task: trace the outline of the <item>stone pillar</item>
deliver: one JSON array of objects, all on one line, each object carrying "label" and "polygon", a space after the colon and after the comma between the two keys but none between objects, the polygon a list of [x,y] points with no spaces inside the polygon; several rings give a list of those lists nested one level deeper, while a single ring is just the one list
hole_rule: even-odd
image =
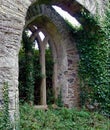
[{"label": "stone pillar", "polygon": [[46,91],[46,73],[45,60],[45,55],[46,41],[47,43],[46,37],[43,42],[42,42],[40,37],[38,33],[37,37],[39,44],[40,58],[41,72],[42,77],[41,81],[40,92],[40,98],[41,100],[40,101],[41,105],[47,105],[47,103],[46,98],[47,100]]},{"label": "stone pillar", "polygon": [[9,108],[10,120],[13,125],[13,130],[17,129],[16,127],[18,122],[19,116],[19,102],[18,95],[19,97],[18,88],[18,70],[19,72],[18,65],[18,57],[20,46],[21,41],[22,31],[25,21],[25,17],[26,11],[30,4],[29,0],[27,0],[27,2],[22,3],[21,1],[15,0],[0,0],[0,107],[2,107],[3,95],[3,93],[2,89],[4,85],[4,83],[8,83],[9,92],[8,97],[9,95]]},{"label": "stone pillar", "polygon": [[45,48],[43,45],[42,48],[40,50],[40,57],[41,71],[42,77],[40,89],[40,95],[41,101],[41,105],[46,105],[46,78],[45,65]]},{"label": "stone pillar", "polygon": [[[9,93],[9,110],[11,118],[11,120],[14,124],[15,123],[14,120],[14,116],[17,112],[18,115],[18,58],[19,44],[16,44],[14,40],[17,39],[19,42],[19,36],[18,36],[15,34],[10,33],[8,36],[7,31],[8,27],[7,29],[5,22],[9,24],[11,24],[11,21],[6,20],[2,25],[1,27],[4,29],[0,30],[0,37],[1,35],[0,40],[0,107],[2,104],[2,99],[3,101],[2,97],[3,93],[2,95],[2,89],[4,85],[4,83],[8,83]],[[16,45],[13,45],[14,44]]]},{"label": "stone pillar", "polygon": [[23,23],[22,22],[19,18],[17,20],[17,15],[15,19],[9,12],[11,12],[10,11],[8,5],[7,6],[8,8],[5,8],[4,4],[2,7],[0,4],[0,107],[2,106],[3,96],[2,97],[3,93],[2,88],[4,87],[4,83],[6,83],[8,84],[9,92],[8,97],[9,95],[9,111],[11,123],[13,124],[15,130],[15,124],[19,121],[17,121],[19,116],[18,115],[19,104],[18,97],[18,56],[20,45],[20,38],[22,34]]},{"label": "stone pillar", "polygon": [[54,94],[54,101],[56,104],[56,101],[58,97],[57,83],[57,64],[55,60],[54,61],[53,70],[52,83],[53,90]]},{"label": "stone pillar", "polygon": [[53,94],[54,98],[54,102],[55,104],[58,98],[58,95],[59,91],[57,82],[58,82],[57,78],[58,79],[57,75],[58,77],[58,60],[57,56],[56,47],[54,42],[52,38],[48,35],[48,40],[49,38],[48,42],[52,53],[53,62],[54,63],[53,66],[52,70],[53,68],[52,82],[52,87],[53,91],[52,89],[54,96]]}]

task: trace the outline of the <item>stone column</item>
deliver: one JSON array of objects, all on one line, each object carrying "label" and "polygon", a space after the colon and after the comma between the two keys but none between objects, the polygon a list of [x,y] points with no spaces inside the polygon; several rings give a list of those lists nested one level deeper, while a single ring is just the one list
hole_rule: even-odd
[{"label": "stone column", "polygon": [[45,49],[43,45],[42,48],[40,50],[40,57],[41,71],[42,77],[40,89],[41,105],[46,105],[46,78],[45,65]]},{"label": "stone column", "polygon": [[[15,19],[12,13],[14,12],[13,9],[10,15],[11,7],[10,9],[11,5],[10,5],[8,5],[9,3],[7,3],[7,4],[6,8],[5,5],[0,5],[0,107],[2,107],[3,99],[3,93],[2,88],[4,87],[4,83],[6,83],[9,85],[6,87],[10,88],[8,89],[9,105],[9,110],[10,120],[13,125],[13,129],[15,129],[16,122],[17,124],[18,122],[19,114],[18,109],[19,111],[19,107],[18,102],[19,104],[18,97],[18,56],[20,45],[20,38],[22,34],[21,34],[22,32],[23,24],[21,20],[25,20],[23,19],[19,19],[17,15]],[[10,4],[11,4],[11,0],[10,3]]]},{"label": "stone column", "polygon": [[42,77],[41,81],[40,92],[40,96],[41,100],[40,101],[41,105],[47,105],[47,103],[46,98],[47,100],[46,91],[46,73],[45,60],[45,50],[46,46],[46,42],[45,38],[43,42],[42,42],[39,35],[37,35],[37,37],[39,44],[40,58],[41,72]]},{"label": "stone column", "polygon": [[21,41],[22,31],[25,21],[25,17],[26,11],[30,4],[32,4],[27,0],[28,1],[23,3],[23,2],[16,0],[0,0],[0,108],[3,104],[2,105],[3,99],[3,93],[2,88],[4,87],[4,83],[6,83],[8,84],[9,92],[8,94],[9,98],[9,108],[10,120],[13,125],[13,130],[17,129],[17,125],[19,117],[19,104],[18,95],[19,97],[18,88],[18,69],[19,71],[18,64],[18,57],[20,46]]},{"label": "stone column", "polygon": [[58,98],[58,92],[59,94],[58,90],[59,92],[57,81],[58,76],[57,78],[58,74],[58,62],[56,50],[55,44],[53,40],[51,40],[53,39],[48,36],[49,38],[48,42],[50,46],[50,48],[52,52],[52,56],[54,64],[53,65],[53,69],[52,82],[53,93],[54,95],[53,94],[54,98],[54,102],[55,104]]},{"label": "stone column", "polygon": [[56,103],[58,96],[57,83],[57,64],[55,60],[54,61],[53,70],[52,83],[53,90],[54,94],[54,102]]}]

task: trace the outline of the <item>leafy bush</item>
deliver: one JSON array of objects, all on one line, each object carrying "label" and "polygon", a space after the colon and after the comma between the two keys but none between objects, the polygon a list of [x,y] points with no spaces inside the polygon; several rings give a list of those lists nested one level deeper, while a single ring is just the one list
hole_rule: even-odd
[{"label": "leafy bush", "polygon": [[4,83],[3,90],[2,88],[3,96],[3,107],[1,111],[0,109],[0,130],[12,130],[13,128],[13,126],[10,120],[9,111],[9,97],[8,92],[9,94],[8,89],[8,83]]},{"label": "leafy bush", "polygon": [[46,110],[48,111],[41,110],[37,110],[33,107],[31,105],[31,107],[27,104],[25,104],[20,107],[20,130],[106,130],[110,129],[110,120],[103,116],[95,112],[96,113],[91,113],[84,110],[79,111],[79,110],[74,109],[60,108],[58,110],[52,109]]}]

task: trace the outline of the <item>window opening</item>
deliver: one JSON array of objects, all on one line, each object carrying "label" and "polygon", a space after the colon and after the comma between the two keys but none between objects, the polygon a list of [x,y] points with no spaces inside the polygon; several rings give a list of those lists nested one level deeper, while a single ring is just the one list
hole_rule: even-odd
[{"label": "window opening", "polygon": [[25,31],[28,37],[29,37],[33,34],[32,33],[29,29]]},{"label": "window opening", "polygon": [[72,16],[66,11],[65,11],[59,7],[57,6],[52,6],[56,11],[56,12],[62,16],[64,20],[65,20],[72,24],[73,27],[80,27],[81,25],[76,19],[76,18]]},{"label": "window opening", "polygon": [[[40,44],[38,40],[37,42],[37,36],[36,39],[32,42],[33,46],[31,46],[32,48],[32,57],[33,70],[31,70],[35,73],[33,73],[34,79],[33,77],[34,81],[34,104],[36,105],[40,105],[41,103],[41,87],[42,89],[41,84],[44,77],[41,76],[43,76],[41,71],[41,66],[42,66],[40,62],[41,55],[40,54],[39,46],[41,46],[42,52],[43,51],[45,51],[45,65],[44,63],[45,67],[45,73],[46,71],[45,75],[47,76],[45,76],[46,84],[45,82],[46,90],[46,97],[47,101],[46,99],[48,105],[51,104],[55,103],[54,102],[53,86],[52,82],[53,74],[53,67],[54,63],[53,62],[53,58],[49,43],[48,44],[48,40],[46,45],[45,48],[46,49],[42,48],[43,46],[40,45],[44,45],[46,44],[43,44],[43,40]],[[20,71],[19,76],[20,99],[26,101],[27,95],[25,90],[26,90],[25,86],[26,82],[26,77],[25,73],[26,69],[26,65],[25,63],[29,64],[28,63],[27,61],[26,63],[25,53],[25,49],[27,48],[22,47],[20,51],[19,60],[19,66],[20,68],[19,73]],[[28,35],[27,41],[30,36],[31,38],[32,32],[30,30],[26,30],[27,37]],[[40,30],[39,34],[42,39],[42,41],[45,37],[45,36]],[[30,76],[29,78],[31,78]]]},{"label": "window opening", "polygon": [[41,41],[43,41],[45,37],[45,34],[44,36],[43,31],[42,33],[40,30],[39,35],[41,39]]},{"label": "window opening", "polygon": [[33,27],[37,30],[38,29],[37,26],[34,25]]},{"label": "window opening", "polygon": [[35,50],[39,50],[38,43],[36,39],[34,42],[34,48]]}]

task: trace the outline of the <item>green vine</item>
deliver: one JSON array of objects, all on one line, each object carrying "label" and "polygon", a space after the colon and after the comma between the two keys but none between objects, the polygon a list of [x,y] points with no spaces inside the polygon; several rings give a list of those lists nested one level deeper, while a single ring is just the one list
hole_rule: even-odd
[{"label": "green vine", "polygon": [[3,94],[3,109],[1,113],[0,114],[0,129],[3,130],[12,130],[13,128],[12,124],[10,120],[9,109],[9,102],[8,89],[8,83],[5,82],[2,90]]},{"label": "green vine", "polygon": [[81,101],[82,105],[89,104],[94,106],[95,103],[99,104],[98,105],[98,109],[109,115],[110,103],[110,98],[109,100],[110,95],[109,91],[110,89],[109,82],[110,84],[109,73],[109,65],[110,61],[109,57],[110,49],[109,39],[110,33],[110,10],[108,10],[106,11],[105,20],[104,18],[100,25],[100,23],[97,18],[92,18],[94,17],[85,13],[82,14],[83,16],[86,20],[86,25],[80,32],[79,31],[77,36],[78,48],[80,55],[79,73],[81,84]]},{"label": "green vine", "polygon": [[23,33],[23,44],[25,56],[25,89],[26,99],[28,102],[33,104],[34,98],[34,76],[33,67],[34,69],[33,62],[33,44],[31,40],[27,35],[25,31]]},{"label": "green vine", "polygon": [[[41,67],[39,59],[40,57],[39,50],[32,48],[32,43],[27,43],[29,42],[29,38],[26,37],[28,36],[23,36],[23,48],[21,48],[19,55],[19,93],[20,101],[22,102],[26,101],[27,102],[34,102],[34,104],[40,104],[40,91],[41,81],[44,76],[44,75],[41,74]],[[46,49],[46,55],[45,53],[46,59],[46,81],[47,91],[46,89],[47,95],[47,102],[48,104],[52,104],[54,101],[52,82],[53,69],[53,65],[54,63],[52,57],[50,48],[48,49]],[[32,55],[29,56],[28,57],[28,52],[31,52]],[[29,48],[31,50],[27,50],[28,48],[28,44],[31,44]],[[31,75],[32,77],[29,76],[30,72],[34,73]],[[32,98],[29,97],[33,96],[32,97]],[[29,58],[30,56],[30,60]],[[32,56],[32,59],[31,57]]]}]

